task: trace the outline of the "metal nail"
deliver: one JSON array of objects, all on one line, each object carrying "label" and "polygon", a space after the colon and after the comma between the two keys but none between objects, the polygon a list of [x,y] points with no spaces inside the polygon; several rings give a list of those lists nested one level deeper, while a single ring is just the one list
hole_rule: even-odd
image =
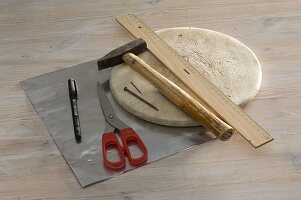
[{"label": "metal nail", "polygon": [[124,91],[125,91],[129,93],[140,100],[141,101],[148,105],[149,106],[157,111],[159,111],[159,109],[155,106],[140,96],[132,91],[126,87],[124,87]]},{"label": "metal nail", "polygon": [[138,90],[138,88],[132,81],[130,82],[141,95],[143,93],[141,92],[139,88]]}]

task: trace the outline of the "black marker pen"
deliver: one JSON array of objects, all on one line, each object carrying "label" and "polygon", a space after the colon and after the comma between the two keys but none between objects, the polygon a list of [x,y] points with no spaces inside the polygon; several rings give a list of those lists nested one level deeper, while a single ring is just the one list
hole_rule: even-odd
[{"label": "black marker pen", "polygon": [[71,106],[73,122],[75,138],[78,143],[82,142],[81,141],[81,133],[79,117],[77,102],[78,98],[77,92],[77,88],[76,83],[74,79],[69,79],[68,82],[69,94]]}]

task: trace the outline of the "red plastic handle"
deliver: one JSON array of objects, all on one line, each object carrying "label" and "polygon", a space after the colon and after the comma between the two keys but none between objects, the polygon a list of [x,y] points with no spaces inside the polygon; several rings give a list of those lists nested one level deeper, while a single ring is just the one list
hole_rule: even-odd
[{"label": "red plastic handle", "polygon": [[[143,163],[147,160],[148,156],[148,151],[145,145],[136,132],[131,128],[124,128],[126,129],[122,129],[120,134],[123,144],[125,152],[128,158],[130,163],[134,165],[138,165]],[[142,151],[142,155],[141,156],[137,158],[133,158],[130,151],[129,146],[129,142],[135,142],[141,150]]]},{"label": "red plastic handle", "polygon": [[[125,166],[125,157],[123,148],[120,144],[117,137],[114,132],[107,132],[109,133],[104,133],[102,136],[102,151],[104,163],[107,167],[114,169],[119,169]],[[110,146],[116,149],[120,157],[120,160],[115,162],[110,161],[107,156],[108,150]]]}]

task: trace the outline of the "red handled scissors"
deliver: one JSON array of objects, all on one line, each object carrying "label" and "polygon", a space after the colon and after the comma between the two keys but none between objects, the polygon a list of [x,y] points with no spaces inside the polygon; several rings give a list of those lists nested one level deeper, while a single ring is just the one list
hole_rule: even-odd
[{"label": "red handled scissors", "polygon": [[[115,113],[111,104],[106,95],[105,85],[107,82],[102,83],[104,84],[97,83],[97,89],[100,103],[107,123],[105,131],[102,135],[102,151],[104,163],[107,167],[114,169],[119,169],[124,167],[126,163],[125,156],[127,156],[130,164],[135,165],[139,165],[143,163],[147,160],[148,156],[148,151],[145,145],[141,139],[136,132],[117,117]],[[139,147],[142,153],[141,157],[134,158],[131,153],[129,146],[129,143],[133,143]],[[118,161],[110,161],[107,154],[110,148],[115,148],[119,154],[120,160]],[[122,147],[116,135],[117,133],[122,141],[123,145]]]}]

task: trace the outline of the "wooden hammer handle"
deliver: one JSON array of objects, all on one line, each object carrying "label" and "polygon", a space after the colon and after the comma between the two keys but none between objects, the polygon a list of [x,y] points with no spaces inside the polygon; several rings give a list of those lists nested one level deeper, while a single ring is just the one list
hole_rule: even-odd
[{"label": "wooden hammer handle", "polygon": [[123,61],[129,65],[133,69],[140,74],[150,82],[164,95],[171,101],[183,110],[195,120],[201,123],[204,127],[208,129],[216,136],[220,139],[224,141],[229,139],[233,133],[233,129],[227,124],[207,109],[187,93],[175,84],[155,70],[141,59],[133,54],[131,53],[127,53],[122,56]]}]

